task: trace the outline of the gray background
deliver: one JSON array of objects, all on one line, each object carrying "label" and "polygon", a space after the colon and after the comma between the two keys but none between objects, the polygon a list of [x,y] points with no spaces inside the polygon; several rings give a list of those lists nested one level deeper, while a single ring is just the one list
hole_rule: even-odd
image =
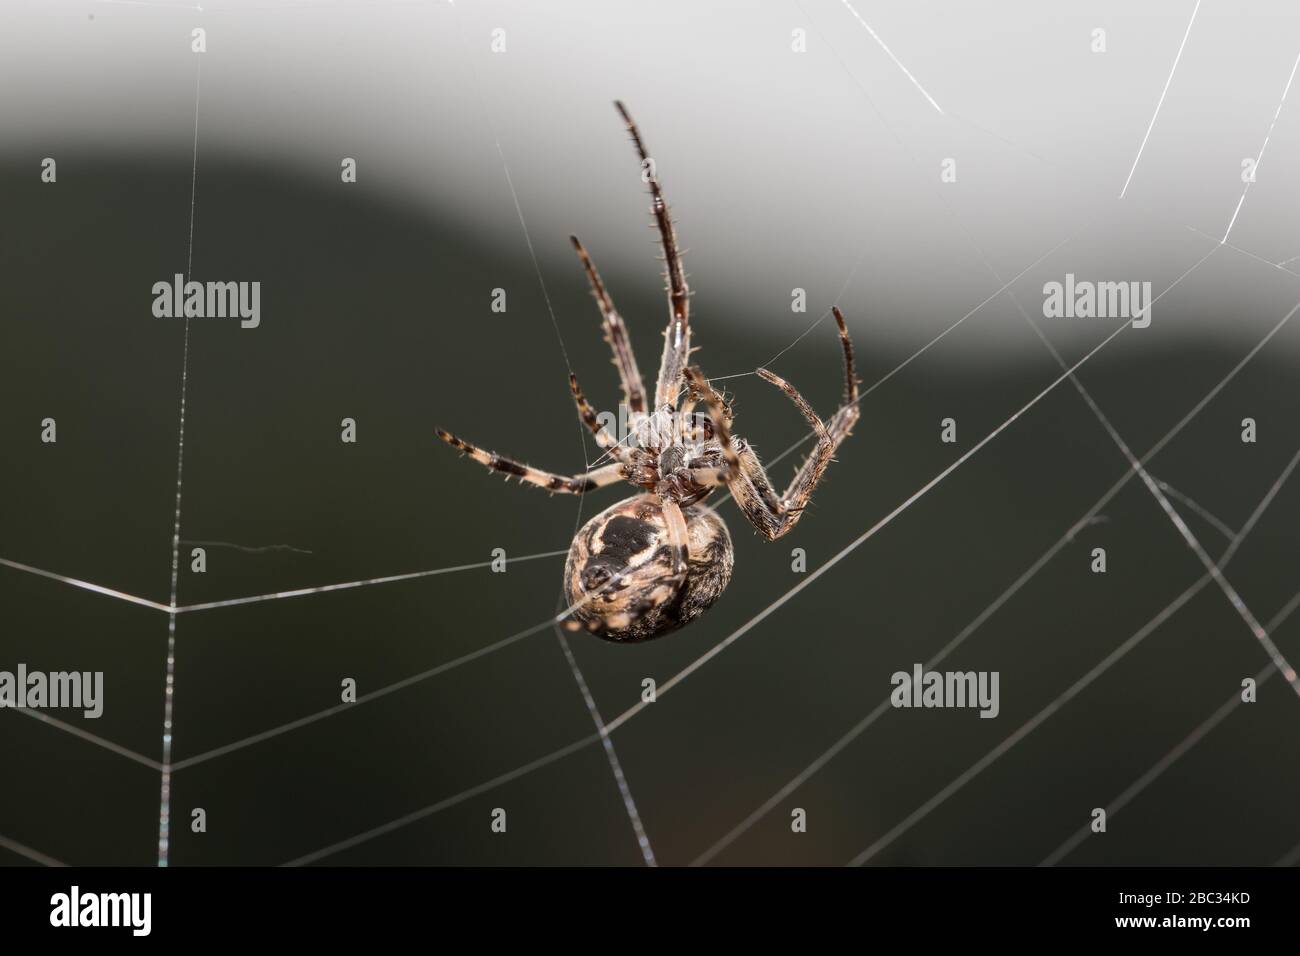
[{"label": "gray background", "polygon": [[[1125,199],[1119,200],[1194,4],[853,4],[943,109],[937,113],[841,3],[224,3],[198,10],[109,2],[6,4],[0,39],[4,281],[0,286],[0,557],[168,601],[183,325],[150,316],[150,286],[193,263],[194,278],[262,281],[262,328],[198,321],[191,325],[181,537],[294,546],[311,554],[210,549],[207,575],[181,574],[183,604],[488,560],[564,549],[577,519],[618,499],[614,490],[581,502],[500,484],[435,441],[434,424],[547,468],[576,472],[593,454],[571,412],[563,351],[601,408],[618,400],[596,313],[565,237],[577,231],[596,256],[652,377],[665,313],[637,166],[609,101],[624,98],[642,125],[688,246],[699,360],[711,376],[738,375],[769,361],[828,416],[839,394],[837,346],[828,320],[787,348],[838,298],[856,338],[863,381],[875,383],[984,300],[992,300],[863,401],[863,418],[796,532],[774,545],[758,540],[728,503],[738,573],[720,604],[682,633],[633,649],[575,637],[573,652],[606,719],[636,702],[642,678],[675,675],[793,586],[791,547],[817,568],[1050,384],[1060,371],[1000,286],[1045,255],[1009,288],[1070,362],[1112,330],[1109,321],[1041,319],[1042,283],[1064,277],[1150,280],[1159,294],[1214,247],[1241,197],[1240,159],[1258,154],[1300,49],[1300,17],[1285,4],[1203,3]],[[613,736],[659,862],[690,863],[878,704],[894,672],[933,655],[1032,564],[1128,467],[1075,391],[1064,383],[878,534]],[[173,864],[283,863],[440,801],[582,738],[593,726],[555,636],[547,630],[370,704],[175,774]],[[1002,672],[1002,716],[988,721],[964,711],[890,712],[718,858],[718,862],[841,864],[872,843],[1035,715],[1196,579],[1202,568],[1148,493],[1135,481],[969,639],[945,666]],[[543,622],[557,599],[561,557],[179,617],[174,757],[177,761],[331,706],[343,676],[372,691]],[[1174,746],[1268,659],[1223,595],[1211,586],[1117,665],[872,862],[1036,864]],[[1157,303],[1151,329],[1125,332],[1083,367],[1080,378],[1138,454],[1162,438],[1300,299],[1295,203],[1300,121],[1292,89],[1230,238]],[[1299,840],[1296,697],[1275,679],[1066,861],[1070,863],[1272,863]],[[339,863],[642,863],[604,752],[596,745],[327,860]],[[159,773],[35,720],[0,713],[0,835],[69,863],[153,863]],[[0,666],[106,671],[104,719],[59,718],[157,760],[167,616],[0,567]],[[1236,529],[1282,471],[1300,441],[1294,367],[1300,332],[1289,323],[1149,467]],[[1268,619],[1297,590],[1297,487],[1286,485],[1227,573],[1257,617]],[[728,379],[742,432],[770,459],[804,433],[787,402],[753,375]],[[189,29],[206,27],[195,153],[196,70]],[[1187,515],[1212,555],[1226,544],[1210,524]],[[1300,655],[1294,618],[1275,635],[1284,653]],[[208,810],[208,835],[183,828],[194,806]],[[359,183],[338,183],[340,157],[358,159]],[[1108,548],[1110,573],[1088,573],[1089,551]],[[940,418],[958,419],[957,446],[938,442]],[[359,421],[358,445],[337,441],[343,416]],[[43,417],[58,418],[58,445],[38,442]],[[789,833],[793,806],[809,810],[809,833]],[[1261,422],[1257,445],[1238,441],[1246,415]],[[506,837],[487,829],[496,806],[510,811]],[[59,160],[57,185],[38,181],[44,156]],[[790,313],[792,287],[808,289],[809,313]],[[494,287],[510,294],[504,317],[487,308]],[[808,53],[789,51],[793,28],[808,29]],[[507,53],[489,52],[491,28],[506,29]],[[943,158],[957,160],[958,182],[938,182]],[[1094,27],[1107,29],[1107,53],[1089,52]]]}]

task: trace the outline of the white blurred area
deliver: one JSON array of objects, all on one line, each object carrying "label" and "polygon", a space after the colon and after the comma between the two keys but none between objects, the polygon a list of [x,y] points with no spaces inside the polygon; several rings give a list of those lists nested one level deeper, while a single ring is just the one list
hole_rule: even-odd
[{"label": "white blurred area", "polygon": [[[1102,279],[1152,281],[1158,294],[1203,254],[1224,231],[1242,192],[1241,161],[1258,154],[1300,48],[1300,8],[1293,3],[1203,4],[1123,202],[1119,198],[1174,62],[1195,1],[1002,3],[805,0],[779,2],[402,0],[206,0],[201,4],[136,0],[5,0],[0,11],[0,151],[40,157],[62,149],[61,169],[74,175],[78,147],[188,160],[194,131],[196,56],[189,49],[192,28],[206,29],[208,51],[201,56],[199,160],[219,152],[289,167],[309,182],[336,183],[341,157],[354,157],[366,189],[424,208],[507,254],[527,255],[506,169],[544,271],[575,268],[566,236],[580,234],[614,287],[659,285],[638,167],[610,103],[622,98],[638,118],[679,221],[699,312],[716,321],[756,323],[781,340],[838,299],[846,312],[901,349],[924,342],[1066,239],[1071,239],[1013,286],[1027,309],[1041,308],[1041,284],[1069,273]],[[1300,254],[1294,169],[1300,156],[1300,90],[1278,116],[1254,185],[1214,266],[1247,312],[1257,285],[1270,290],[1257,307],[1263,322],[1300,279],[1269,265]],[[1212,334],[1223,316],[1172,295],[1163,304]],[[1002,320],[973,342],[1026,348],[1024,324]],[[808,289],[809,315],[792,319],[788,303],[793,287]],[[938,111],[882,46],[882,41],[939,107]],[[955,161],[956,182],[940,182],[948,159]],[[1092,51],[1097,29],[1105,30],[1105,53]],[[497,29],[504,31],[504,52],[491,50]]]}]

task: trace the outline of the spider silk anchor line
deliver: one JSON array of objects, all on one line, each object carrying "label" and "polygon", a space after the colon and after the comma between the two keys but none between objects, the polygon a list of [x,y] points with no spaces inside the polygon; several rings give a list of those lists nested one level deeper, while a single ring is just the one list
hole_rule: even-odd
[{"label": "spider silk anchor line", "polygon": [[[548,629],[567,620],[577,608],[569,605],[552,617],[491,644],[487,645],[398,681],[361,695],[352,703],[341,703],[233,742],[176,762],[173,768],[176,772],[268,740],[312,724],[339,713],[354,711],[363,705],[380,699],[482,657]],[[615,588],[621,580],[621,575],[605,583],[604,588]],[[594,600],[596,595],[585,595],[582,601]]]},{"label": "spider silk anchor line", "polygon": [[67,865],[56,859],[8,838],[0,834],[0,847],[20,856],[47,867],[63,867]]},{"label": "spider silk anchor line", "polygon": [[[159,790],[159,822],[157,848],[157,866],[168,867],[170,860],[171,790],[176,648],[176,632],[178,593],[186,402],[187,404],[190,333],[190,318],[185,316],[180,376],[176,481],[171,549],[170,593],[166,652],[164,670],[163,709]],[[193,239],[196,204],[197,166],[201,86],[201,57],[196,65],[193,136],[191,193],[186,275],[192,275]]]},{"label": "spider silk anchor line", "polygon": [[[491,567],[492,560],[377,577],[240,597],[176,606],[153,601],[118,590],[0,557],[0,565],[39,576],[157,611],[180,614],[312,595],[375,585],[405,581]],[[567,554],[568,548],[507,558],[510,565]]]}]

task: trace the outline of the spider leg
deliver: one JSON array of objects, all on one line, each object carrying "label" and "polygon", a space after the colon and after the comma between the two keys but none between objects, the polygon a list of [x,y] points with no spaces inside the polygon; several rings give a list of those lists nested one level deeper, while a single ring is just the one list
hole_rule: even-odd
[{"label": "spider leg", "polygon": [[631,414],[645,413],[646,409],[646,397],[644,387],[622,317],[617,311],[588,253],[576,236],[570,236],[571,240],[581,260],[588,277],[595,298],[604,319],[605,337],[614,355],[613,361],[619,372],[626,406]]},{"label": "spider leg", "polygon": [[566,476],[544,471],[514,460],[480,448],[439,427],[437,434],[443,440],[491,470],[504,473],[507,477],[516,476],[523,482],[554,492],[581,494],[613,483],[623,477],[622,464],[616,463],[578,475]]},{"label": "spider leg", "polygon": [[716,392],[697,366],[692,366],[684,370],[683,377],[689,386],[688,403],[701,399],[707,404],[712,425],[713,436],[718,440],[723,455],[724,465],[719,471],[719,477],[723,480],[730,480],[740,471],[740,459],[732,443],[730,429],[731,417],[721,396]]},{"label": "spider leg", "polygon": [[[843,317],[838,308],[832,308],[837,323],[844,355],[845,381],[843,404],[825,425],[832,444],[831,450],[832,454],[850,433],[860,416],[858,404],[858,382],[855,375],[853,348]],[[812,481],[811,474],[816,468],[817,449],[805,459],[796,474],[792,487]]]},{"label": "spider leg", "polygon": [[[729,486],[746,516],[762,534],[773,540],[787,533],[797,522],[832,458],[836,445],[825,425],[798,391],[786,381],[765,369],[758,369],[757,374],[786,393],[812,427],[817,437],[817,445],[809,455],[786,491],[777,499],[775,508],[771,507],[771,484],[755,453],[747,447],[747,454],[741,460],[742,472],[759,495],[736,494],[734,484]],[[754,503],[762,504],[762,514],[752,513]]]},{"label": "spider leg", "polygon": [[858,380],[855,375],[854,354],[853,347],[843,315],[837,306],[832,306],[832,312],[836,321],[844,355],[845,377],[845,384],[841,412],[848,406],[856,406],[858,399]]},{"label": "spider leg", "polygon": [[[698,403],[702,398],[688,374],[685,378],[688,388],[678,414],[679,435],[683,442],[700,444],[714,437],[713,415],[694,411]],[[730,425],[734,418],[734,411],[731,403],[721,397],[722,417],[726,424]]]},{"label": "spider leg", "polygon": [[[698,483],[707,485],[726,484],[747,518],[763,531],[763,526],[755,519],[758,514],[779,515],[783,506],[748,442],[741,438],[732,438],[730,431],[731,418],[721,398],[697,367],[691,366],[685,373],[693,397],[699,397],[707,403],[713,424],[714,435],[718,439],[723,458],[723,466],[715,469],[704,468],[692,474]],[[779,519],[775,517],[765,523],[774,526]],[[711,470],[714,472],[711,482],[706,473]]]},{"label": "spider leg", "polygon": [[596,413],[587,401],[578,383],[577,376],[570,372],[570,388],[581,420],[592,432],[599,446],[620,462],[628,463],[631,457],[629,449],[625,447],[600,423]]},{"label": "spider leg", "polygon": [[817,437],[817,446],[802,464],[788,488],[778,497],[754,450],[742,438],[731,438],[729,426],[717,427],[721,414],[721,400],[696,368],[688,369],[687,374],[693,389],[708,401],[720,444],[731,456],[725,482],[744,515],[758,531],[771,540],[781,537],[796,524],[837,449],[859,418],[857,383],[854,371],[852,344],[839,309],[834,309],[844,355],[845,371],[844,403],[832,418],[829,426],[823,422],[795,387],[764,368],[756,373],[786,393],[812,427]]},{"label": "spider leg", "polygon": [[669,545],[672,550],[673,570],[675,589],[680,587],[685,581],[688,569],[689,547],[688,531],[685,517],[680,506],[677,502],[667,498],[660,498],[668,534]]},{"label": "spider leg", "polygon": [[665,344],[656,386],[655,407],[675,406],[682,375],[690,352],[689,309],[689,291],[673,222],[654,167],[638,128],[623,104],[616,100],[615,105],[625,123],[642,163],[643,177],[649,185],[652,201],[650,209],[659,233],[664,252],[665,278],[671,317],[665,332]]},{"label": "spider leg", "polygon": [[764,368],[760,368],[755,371],[760,377],[781,389],[791,400],[808,422],[817,436],[819,443],[830,442],[829,434],[825,426],[816,413],[795,387],[785,380]]}]

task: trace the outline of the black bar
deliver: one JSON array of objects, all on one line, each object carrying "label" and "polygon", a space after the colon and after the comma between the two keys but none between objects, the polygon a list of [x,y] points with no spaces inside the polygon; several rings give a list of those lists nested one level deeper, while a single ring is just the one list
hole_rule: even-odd
[{"label": "black bar", "polygon": [[[853,930],[867,946],[922,930],[926,940],[1051,941],[1098,938],[1171,941],[1202,937],[1229,944],[1261,933],[1270,938],[1292,931],[1300,874],[1288,869],[914,869],[806,870],[412,869],[67,869],[9,868],[0,870],[0,922],[6,942],[76,933],[80,942],[133,938],[132,927],[52,926],[52,920],[71,913],[71,888],[76,885],[82,913],[99,910],[100,894],[149,893],[149,937],[175,942],[253,942],[284,938],[298,943],[424,939],[435,945],[448,931],[477,933],[483,939],[521,933],[536,945],[572,932],[600,947],[638,938],[666,943],[673,928],[701,922],[735,940],[752,935],[761,938],[775,927],[822,936],[833,926]],[[599,926],[614,936],[584,936]],[[60,912],[59,893],[69,899]],[[119,921],[130,925],[130,910]]]}]

